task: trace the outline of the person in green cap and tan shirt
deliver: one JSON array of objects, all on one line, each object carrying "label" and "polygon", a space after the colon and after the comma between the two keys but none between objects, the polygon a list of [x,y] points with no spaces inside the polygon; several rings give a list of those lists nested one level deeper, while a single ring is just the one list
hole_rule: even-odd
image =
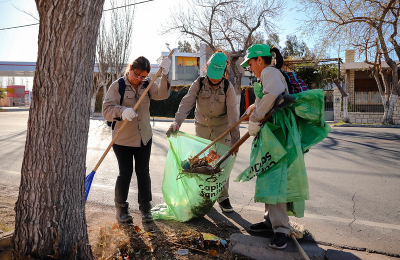
[{"label": "person in green cap and tan shirt", "polygon": [[[187,94],[182,99],[176,113],[174,122],[170,127],[167,133],[178,131],[182,123],[189,114],[193,107],[195,107],[195,131],[197,136],[210,140],[213,140],[218,137],[237,122],[239,119],[239,110],[236,98],[236,94],[233,85],[225,78],[227,65],[227,56],[222,52],[217,52],[212,55],[207,64],[207,76],[198,78],[191,86]],[[223,212],[232,212],[233,209],[230,203],[228,191],[229,187],[229,177],[224,186],[220,196],[217,200]],[[233,146],[240,138],[239,125],[224,137],[219,140],[218,142],[228,146]]]},{"label": "person in green cap and tan shirt", "polygon": [[[273,106],[276,99],[281,93],[286,91],[287,85],[284,77],[279,70],[283,64],[283,58],[278,49],[270,47],[264,44],[256,44],[247,49],[247,54],[244,61],[241,65],[243,67],[250,67],[250,71],[252,71],[258,79],[262,86],[262,89],[254,89],[254,92],[262,92],[263,96],[261,99],[256,96],[256,102],[247,109],[246,114],[253,110],[249,120],[248,132],[252,136],[256,136],[261,128],[259,121],[263,119]],[[287,239],[289,231],[289,219],[286,210],[286,203],[269,204],[265,203],[265,208],[264,221],[250,226],[250,231],[257,232],[274,231],[273,239],[271,240],[270,247],[277,249],[284,249],[287,245]],[[272,52],[274,52],[276,57],[276,62],[275,67],[272,63]]]}]

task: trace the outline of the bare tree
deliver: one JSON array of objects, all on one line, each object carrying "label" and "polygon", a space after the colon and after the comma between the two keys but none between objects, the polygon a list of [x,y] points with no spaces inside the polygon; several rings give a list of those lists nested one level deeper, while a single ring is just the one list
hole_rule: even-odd
[{"label": "bare tree", "polygon": [[[111,27],[110,31],[109,38],[111,44],[112,52],[112,70],[113,80],[115,80],[123,74],[125,66],[128,62],[128,59],[130,55],[130,50],[134,17],[135,5],[131,5],[127,6],[131,1],[125,0],[123,4],[125,7],[112,10],[111,19]],[[113,7],[117,6],[115,0],[111,0],[111,6]]]},{"label": "bare tree", "polygon": [[274,32],[275,26],[272,21],[277,20],[282,12],[284,6],[282,0],[188,0],[189,10],[179,9],[171,14],[171,21],[164,33],[175,31],[179,31],[182,35],[191,37],[196,42],[202,42],[208,45],[214,51],[221,49],[226,50],[230,52],[229,59],[232,71],[230,75],[230,80],[234,85],[238,95],[241,91],[241,74],[238,61],[240,57],[244,57],[247,49],[257,40],[256,33],[259,32],[265,33]]},{"label": "bare tree", "polygon": [[131,5],[131,1],[127,1],[127,0],[120,4],[122,8],[116,6],[116,1],[111,0],[111,14],[109,17],[104,12],[101,22],[97,44],[97,50],[96,61],[99,72],[94,74],[94,81],[91,102],[91,113],[94,114],[96,100],[99,90],[103,87],[103,102],[105,97],[106,89],[110,82],[113,81],[122,76],[130,55],[131,39],[132,34],[135,8],[135,5]]},{"label": "bare tree", "polygon": [[57,1],[45,0],[35,0],[40,19],[38,42],[38,55],[33,87],[33,97],[28,122],[25,149],[21,172],[21,180],[18,199],[15,208],[16,214],[14,235],[12,240],[14,259],[94,259],[88,242],[87,227],[85,216],[85,187],[87,140],[90,113],[89,106],[93,77],[93,67],[95,60],[95,49],[97,36],[104,0],[61,0]]},{"label": "bare tree", "polygon": [[91,114],[93,114],[95,110],[95,105],[97,96],[100,89],[103,88],[103,102],[105,95],[107,86],[111,80],[111,72],[110,68],[112,63],[112,52],[111,45],[105,24],[105,17],[104,14],[100,24],[99,32],[97,40],[96,52],[96,60],[98,72],[95,72],[94,75],[93,88],[91,100]]},{"label": "bare tree", "polygon": [[7,86],[10,86],[15,85],[16,81],[15,77],[8,77],[7,80]]},{"label": "bare tree", "polygon": [[[359,52],[365,52],[367,61],[376,56],[380,61],[376,60],[376,66],[371,64],[371,70],[382,70],[382,66],[379,66],[379,62],[383,59],[388,64],[391,69],[391,82],[384,87],[382,98],[384,109],[383,124],[393,124],[393,110],[398,98],[399,89],[397,64],[393,59],[391,53],[397,54],[397,59],[400,59],[400,48],[397,41],[397,30],[400,6],[399,2],[395,0],[384,0],[380,1],[370,0],[356,0],[352,1],[340,0],[297,0],[304,8],[304,10],[309,16],[303,26],[304,31],[312,35],[319,35],[320,46],[327,46],[331,47],[339,43],[349,46],[357,46]],[[378,49],[375,48],[375,54],[381,53],[377,56],[371,53],[372,48],[364,48],[364,44],[358,42],[369,37],[377,39],[377,43],[373,42]],[[379,77],[376,78],[379,87]]]}]

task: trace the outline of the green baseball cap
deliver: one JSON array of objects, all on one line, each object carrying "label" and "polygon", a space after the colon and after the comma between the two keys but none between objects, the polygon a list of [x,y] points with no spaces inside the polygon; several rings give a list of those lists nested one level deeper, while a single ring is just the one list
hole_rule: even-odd
[{"label": "green baseball cap", "polygon": [[214,53],[210,59],[207,69],[207,75],[209,78],[216,79],[220,79],[222,78],[225,71],[226,66],[227,62],[227,58],[224,53],[220,52],[216,53]]},{"label": "green baseball cap", "polygon": [[242,67],[247,67],[249,66],[248,61],[253,58],[261,56],[272,56],[271,49],[271,47],[267,45],[263,44],[255,44],[253,45],[247,49],[247,52],[243,62],[241,64]]}]

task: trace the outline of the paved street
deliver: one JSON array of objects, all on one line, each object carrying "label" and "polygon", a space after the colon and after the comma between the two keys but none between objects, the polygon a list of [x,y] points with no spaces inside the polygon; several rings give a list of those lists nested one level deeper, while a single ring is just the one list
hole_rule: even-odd
[{"label": "paved street", "polygon": [[[305,218],[295,220],[305,225],[310,234],[307,239],[334,245],[380,252],[392,255],[400,255],[400,128],[390,128],[334,127],[332,132],[324,141],[317,145],[305,156],[310,188],[310,200],[306,202],[306,211]],[[17,112],[0,112],[0,184],[18,187],[20,179],[20,171],[24,150],[28,110]],[[217,206],[207,216],[212,219],[225,218],[235,225],[240,226],[243,231],[252,223],[262,220],[264,209],[262,204],[253,202],[255,180],[243,183],[236,183],[232,181],[248,166],[251,140],[250,138],[240,149],[234,169],[231,174],[230,193],[235,212],[231,214],[222,214]],[[165,134],[171,122],[155,121],[152,154],[150,166],[152,179],[153,205],[163,203],[161,188],[165,159],[169,147]],[[118,171],[117,161],[111,150],[96,173],[87,203],[113,205],[113,192],[115,179]],[[87,174],[94,167],[111,140],[111,131],[102,120],[91,120],[90,127],[87,160]],[[137,197],[136,181],[132,180],[129,200],[132,205],[136,205]],[[184,123],[180,130],[194,134],[194,123]],[[242,135],[246,132],[246,125],[241,126]]]}]

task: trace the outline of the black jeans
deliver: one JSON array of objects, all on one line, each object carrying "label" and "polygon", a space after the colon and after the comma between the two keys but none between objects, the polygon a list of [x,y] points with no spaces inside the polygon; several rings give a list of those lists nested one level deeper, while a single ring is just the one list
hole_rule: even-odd
[{"label": "black jeans", "polygon": [[138,202],[141,207],[148,205],[152,199],[151,188],[151,181],[149,171],[149,165],[152,143],[152,139],[150,139],[146,146],[141,141],[141,147],[131,147],[114,144],[113,149],[118,161],[119,167],[119,175],[116,182],[115,189],[115,204],[121,204],[125,203],[128,197],[129,189],[133,171],[133,157],[135,160],[135,171],[137,179],[138,189]]}]

